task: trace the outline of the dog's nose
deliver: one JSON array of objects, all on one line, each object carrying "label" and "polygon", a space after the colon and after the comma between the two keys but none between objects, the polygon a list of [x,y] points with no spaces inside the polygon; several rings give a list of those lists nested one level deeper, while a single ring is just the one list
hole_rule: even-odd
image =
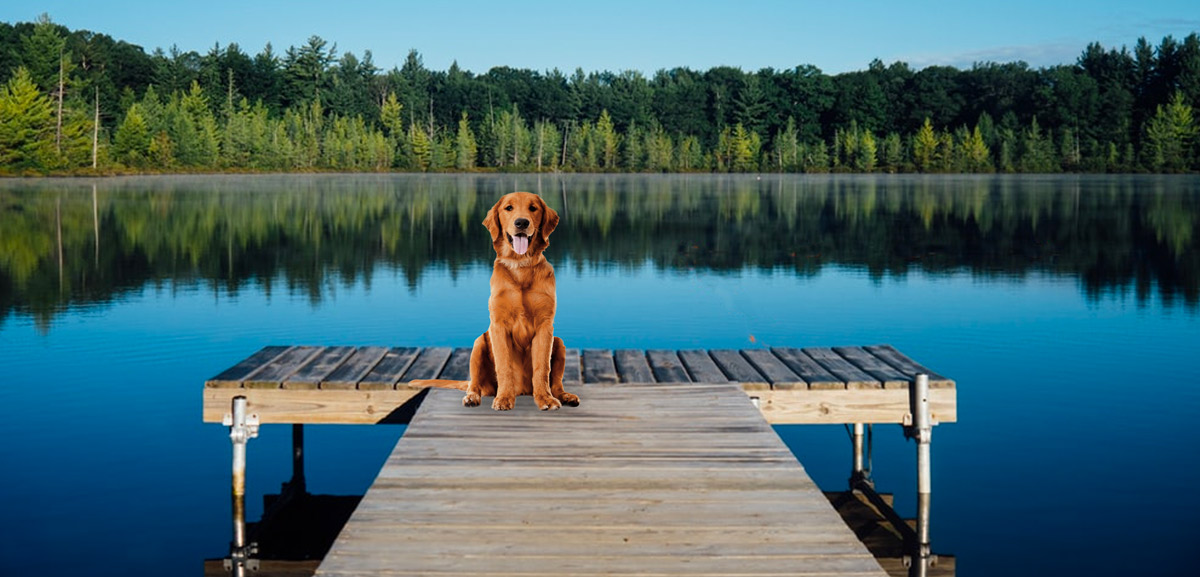
[{"label": "dog's nose", "polygon": [[519,218],[514,221],[514,225],[519,229],[526,229],[531,221],[525,218]]}]

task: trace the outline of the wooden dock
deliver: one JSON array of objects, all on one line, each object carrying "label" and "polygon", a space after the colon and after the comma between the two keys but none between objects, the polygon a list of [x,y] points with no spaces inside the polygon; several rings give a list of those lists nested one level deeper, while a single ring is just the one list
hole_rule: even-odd
[{"label": "wooden dock", "polygon": [[512,414],[462,406],[459,391],[433,390],[422,403],[405,434],[319,568],[318,576],[389,575],[766,575],[885,575],[875,560],[844,523],[795,458],[736,385],[698,384],[622,386],[593,389],[580,407],[542,414],[527,397]]},{"label": "wooden dock", "polygon": [[[856,474],[860,459],[862,423],[898,423],[922,428],[927,479],[929,425],[956,420],[956,384],[888,346],[730,350],[570,350],[567,355],[566,388],[581,395],[582,406],[539,412],[529,397],[519,397],[515,411],[501,412],[461,406],[462,391],[412,387],[413,379],[466,379],[470,349],[288,346],[266,347],[205,383],[204,421],[229,423],[234,444],[235,546],[230,548],[236,575],[254,548],[245,542],[238,481],[244,482],[244,445],[263,423],[372,423],[404,422],[410,425],[316,572],[326,576],[389,575],[885,575],[884,569],[848,527],[773,430],[772,423],[856,423]],[[928,554],[927,509],[922,536],[922,560]]]},{"label": "wooden dock", "polygon": [[[905,423],[910,413],[909,384],[918,372],[930,375],[930,402],[933,420],[940,423],[956,421],[956,389],[954,381],[940,375],[888,345],[871,346],[709,350],[568,349],[564,382],[568,388],[582,385],[585,396],[590,386],[624,383],[734,383],[757,401],[764,417],[773,424]],[[204,422],[222,422],[235,396],[246,396],[249,410],[260,423],[328,423],[367,424],[408,421],[412,407],[404,406],[423,391],[407,383],[420,379],[467,379],[470,348],[268,346],[206,382],[203,403]]]}]

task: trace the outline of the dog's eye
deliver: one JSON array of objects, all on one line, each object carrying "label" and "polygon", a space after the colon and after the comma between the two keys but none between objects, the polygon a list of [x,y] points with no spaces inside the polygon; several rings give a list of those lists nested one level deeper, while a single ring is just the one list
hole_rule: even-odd
[{"label": "dog's eye", "polygon": [[506,206],[505,209],[507,211],[511,211],[513,210],[513,206],[509,205],[510,206]]},{"label": "dog's eye", "polygon": [[537,210],[537,209],[536,205],[531,205],[530,207],[530,211],[532,212],[536,212]]}]

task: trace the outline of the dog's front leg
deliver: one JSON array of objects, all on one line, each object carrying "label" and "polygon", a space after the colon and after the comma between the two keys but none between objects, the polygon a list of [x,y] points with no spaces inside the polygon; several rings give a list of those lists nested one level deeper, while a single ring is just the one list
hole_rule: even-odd
[{"label": "dog's front leg", "polygon": [[554,410],[561,407],[561,402],[551,392],[550,386],[552,349],[554,342],[552,322],[544,322],[535,333],[531,347],[533,376],[532,388],[535,402],[541,410]]},{"label": "dog's front leg", "polygon": [[495,367],[497,391],[492,406],[493,410],[511,410],[515,405],[515,400],[518,390],[518,385],[515,381],[516,375],[520,374],[520,367],[514,365],[515,361],[512,349],[511,333],[503,329],[499,323],[493,323],[489,328],[488,333]]}]

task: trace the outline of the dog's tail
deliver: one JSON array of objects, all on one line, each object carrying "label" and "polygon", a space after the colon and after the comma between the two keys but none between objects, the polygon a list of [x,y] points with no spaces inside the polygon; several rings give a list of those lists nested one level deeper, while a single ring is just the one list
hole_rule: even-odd
[{"label": "dog's tail", "polygon": [[464,390],[468,389],[469,381],[438,379],[424,379],[410,381],[408,386],[419,388],[438,388]]}]

